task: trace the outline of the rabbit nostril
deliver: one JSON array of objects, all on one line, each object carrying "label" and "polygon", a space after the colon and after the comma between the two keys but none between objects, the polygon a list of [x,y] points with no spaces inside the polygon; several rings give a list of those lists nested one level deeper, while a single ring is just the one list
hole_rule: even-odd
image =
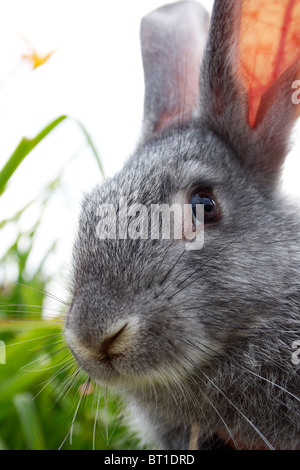
[{"label": "rabbit nostril", "polygon": [[100,350],[101,354],[106,354],[104,355],[108,356],[120,353],[119,352],[119,348],[117,348],[117,344],[119,346],[120,341],[118,341],[125,330],[127,326],[127,324],[124,325],[124,326],[117,331],[112,333],[107,337],[102,342]]}]

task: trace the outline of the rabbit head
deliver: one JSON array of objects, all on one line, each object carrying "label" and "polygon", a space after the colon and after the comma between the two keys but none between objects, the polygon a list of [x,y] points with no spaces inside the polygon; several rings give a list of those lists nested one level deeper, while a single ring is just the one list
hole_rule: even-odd
[{"label": "rabbit head", "polygon": [[[293,86],[300,68],[299,1],[216,0],[209,27],[208,15],[199,4],[189,1],[167,5],[147,15],[140,26],[145,84],[144,120],[139,145],[120,172],[94,189],[84,197],[77,236],[74,245],[71,281],[72,298],[65,325],[66,339],[79,364],[99,383],[120,391],[141,419],[147,422],[159,445],[171,449],[186,449],[196,428],[195,448],[214,448],[219,445],[237,448],[300,448],[299,370],[292,360],[292,344],[300,338],[299,223],[296,204],[282,195],[280,188],[281,167],[288,150],[290,134],[299,110],[292,100]],[[153,236],[153,231],[162,233],[164,219],[153,215],[163,207],[182,208],[183,220],[171,211],[170,227],[183,236]],[[203,241],[198,246],[185,229],[189,218],[195,238]]]}]

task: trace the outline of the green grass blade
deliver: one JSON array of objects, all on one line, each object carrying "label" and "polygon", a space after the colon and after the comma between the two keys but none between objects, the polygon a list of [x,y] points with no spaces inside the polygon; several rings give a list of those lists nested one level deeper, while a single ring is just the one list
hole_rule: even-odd
[{"label": "green grass blade", "polygon": [[6,445],[2,439],[0,437],[0,451],[3,450],[8,450]]},{"label": "green grass blade", "polygon": [[15,150],[0,172],[0,195],[3,193],[7,183],[10,178],[24,159],[51,131],[67,117],[63,115],[59,117],[53,121],[48,125],[38,134],[32,139],[30,139],[23,137]]},{"label": "green grass blade", "polygon": [[26,392],[24,393],[20,393],[15,395],[13,400],[18,413],[23,431],[23,433],[28,445],[28,448],[32,450],[45,450],[45,443],[44,438],[40,424],[36,407],[31,393]]},{"label": "green grass blade", "polygon": [[90,147],[93,153],[102,176],[104,176],[104,172],[99,154],[98,154],[96,149],[91,138],[89,134],[85,128],[81,123],[80,121],[76,120],[77,123],[85,135],[85,136]]},{"label": "green grass blade", "polygon": [[[24,159],[46,136],[58,125],[69,116],[63,115],[54,120],[48,125],[38,134],[34,138],[30,139],[23,137],[19,143],[17,147],[0,172],[0,196],[4,191],[7,183],[16,170]],[[75,119],[75,121],[81,129],[84,134],[98,165],[101,174],[104,176],[103,168],[102,166],[100,157],[92,140],[89,134],[83,125],[79,121]]]}]

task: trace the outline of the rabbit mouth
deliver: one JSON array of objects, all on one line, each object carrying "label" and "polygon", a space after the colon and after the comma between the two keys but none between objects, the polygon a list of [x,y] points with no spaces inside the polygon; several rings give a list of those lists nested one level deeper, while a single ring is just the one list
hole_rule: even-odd
[{"label": "rabbit mouth", "polygon": [[80,366],[86,372],[99,384],[105,386],[120,386],[126,389],[144,387],[150,384],[158,384],[166,386],[166,383],[174,383],[174,380],[179,381],[185,376],[191,367],[191,363],[183,361],[179,362],[178,358],[172,362],[171,357],[167,361],[163,360],[162,355],[156,354],[155,358],[148,353],[142,351],[140,346],[136,343],[136,336],[138,325],[128,322],[119,322],[104,335],[98,345],[93,347],[76,334],[69,328],[66,329],[65,334],[66,341],[73,355]]}]

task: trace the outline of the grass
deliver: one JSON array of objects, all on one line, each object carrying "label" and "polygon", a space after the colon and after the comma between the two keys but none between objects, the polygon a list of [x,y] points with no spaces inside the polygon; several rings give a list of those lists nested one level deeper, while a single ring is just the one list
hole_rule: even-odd
[{"label": "grass", "polygon": [[[28,261],[35,244],[35,234],[42,221],[45,208],[61,184],[62,179],[58,178],[46,186],[38,198],[40,210],[35,220],[25,233],[17,231],[0,262],[3,281],[0,287],[0,340],[5,343],[5,363],[0,364],[0,449],[30,449],[34,450],[53,449],[135,449],[139,447],[139,441],[120,418],[122,404],[119,398],[111,396],[109,392],[90,382],[85,373],[79,370],[70,352],[65,344],[63,334],[63,318],[66,307],[66,302],[57,300],[57,309],[49,311],[45,308],[45,302],[48,296],[55,298],[55,292],[49,293],[48,288],[51,278],[44,273],[45,264],[55,249],[55,239],[34,270],[28,269]],[[13,176],[25,158],[30,158],[30,153],[54,128],[62,123],[68,117],[60,116],[43,129],[34,139],[23,138],[0,172],[0,195],[4,193]],[[18,222],[37,201],[33,200],[6,219],[0,220],[0,230],[9,225],[18,226]],[[94,145],[86,129],[78,122],[79,128],[84,134],[91,151],[98,164],[99,173],[103,175],[101,161]],[[8,274],[12,267],[15,274],[12,280]]]}]

